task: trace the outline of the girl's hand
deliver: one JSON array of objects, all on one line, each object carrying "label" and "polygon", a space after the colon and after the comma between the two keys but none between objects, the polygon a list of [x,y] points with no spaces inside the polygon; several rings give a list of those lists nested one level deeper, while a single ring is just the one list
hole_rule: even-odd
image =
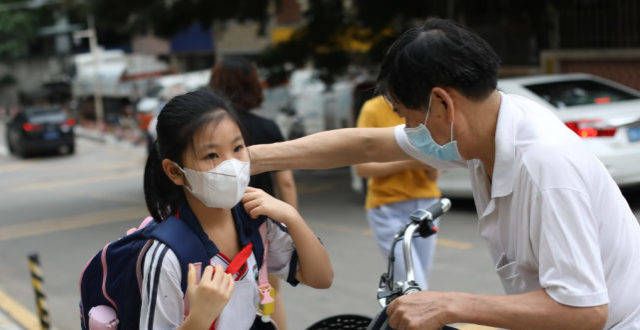
[{"label": "girl's hand", "polygon": [[254,219],[260,216],[266,216],[272,219],[287,225],[290,220],[299,216],[296,210],[290,205],[282,201],[277,199],[260,189],[248,187],[242,199],[246,211]]},{"label": "girl's hand", "polygon": [[205,269],[198,284],[195,266],[189,263],[187,295],[189,302],[190,310],[185,323],[189,324],[189,329],[208,329],[211,325],[219,316],[229,300],[234,288],[234,281],[231,275],[225,273],[223,268],[219,265],[214,266],[208,265]]}]

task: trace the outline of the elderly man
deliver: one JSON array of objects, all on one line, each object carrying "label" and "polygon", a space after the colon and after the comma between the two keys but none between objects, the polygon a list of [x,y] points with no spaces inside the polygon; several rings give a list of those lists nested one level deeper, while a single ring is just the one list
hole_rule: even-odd
[{"label": "elderly man", "polygon": [[383,62],[378,80],[379,90],[407,123],[393,128],[358,128],[324,132],[288,142],[251,147],[253,172],[294,168],[319,169],[369,162],[388,162],[414,158],[439,169],[462,166],[470,171],[481,236],[486,240],[497,273],[508,296],[491,296],[452,292],[423,292],[401,297],[388,306],[390,324],[396,329],[436,329],[448,323],[464,322],[514,329],[640,329],[640,227],[623,196],[605,168],[577,136],[549,111],[528,99],[496,90],[499,58],[483,39],[451,21],[431,18],[423,26],[406,31],[390,48]]}]

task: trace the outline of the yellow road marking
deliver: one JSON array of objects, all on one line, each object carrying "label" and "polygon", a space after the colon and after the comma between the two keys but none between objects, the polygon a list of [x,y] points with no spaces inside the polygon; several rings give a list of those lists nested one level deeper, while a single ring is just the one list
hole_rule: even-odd
[{"label": "yellow road marking", "polygon": [[445,247],[462,250],[468,250],[472,248],[473,244],[467,242],[463,242],[444,238],[438,237],[437,241],[437,245],[440,246]]},{"label": "yellow road marking", "polygon": [[0,227],[0,241],[41,235],[61,231],[77,229],[90,227],[98,225],[122,222],[138,219],[143,219],[148,213],[146,208],[139,206],[119,209],[87,213],[67,217],[34,221],[19,224]]},{"label": "yellow road marking", "polygon": [[24,163],[18,163],[16,164],[9,164],[1,166],[0,167],[0,174],[6,174],[12,172],[18,171],[23,169],[26,167],[28,167],[28,164]]},{"label": "yellow road marking", "polygon": [[71,186],[102,182],[112,180],[116,180],[142,176],[142,170],[135,170],[137,171],[121,173],[110,175],[103,175],[85,178],[75,179],[65,179],[46,182],[40,182],[29,184],[22,185],[14,188],[13,191],[25,191],[47,189],[67,187]]},{"label": "yellow road marking", "polygon": [[40,326],[38,318],[26,308],[11,298],[10,296],[0,289],[0,309],[7,313],[9,317],[15,321],[21,326],[26,329],[40,329]]},{"label": "yellow road marking", "polygon": [[[11,163],[4,165],[0,165],[0,174],[8,173],[26,169],[30,170],[45,169],[48,171],[54,172],[60,170],[64,170],[68,169],[70,165],[65,162],[55,162],[51,163],[47,162],[37,162],[30,160],[22,161],[16,163]],[[119,161],[114,162],[100,162],[96,164],[95,162],[88,164],[91,167],[86,166],[82,163],[82,170],[89,170],[93,171],[98,170],[115,170],[138,169],[142,169],[144,165],[140,162],[130,161],[125,162]]]},{"label": "yellow road marking", "polygon": [[[363,231],[358,231],[357,229],[347,226],[335,224],[319,223],[313,223],[313,227],[319,227],[343,233],[352,234],[358,234],[369,237],[373,236],[371,230],[367,229]],[[438,237],[436,244],[439,246],[449,248],[460,250],[468,250],[472,248],[473,244],[466,242],[459,241]]]}]

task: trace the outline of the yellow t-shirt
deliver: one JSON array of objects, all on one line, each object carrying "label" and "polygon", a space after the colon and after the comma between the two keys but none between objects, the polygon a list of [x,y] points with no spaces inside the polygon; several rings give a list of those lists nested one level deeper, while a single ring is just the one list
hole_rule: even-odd
[{"label": "yellow t-shirt", "polygon": [[[441,194],[436,182],[429,178],[426,170],[415,169],[417,170],[408,170],[384,177],[376,177],[368,179],[368,188],[365,207],[368,209],[375,208],[381,205],[415,199],[424,198],[438,198]],[[394,112],[390,105],[386,102],[382,96],[377,96],[366,102],[363,106],[357,122],[357,127],[390,127],[399,125],[405,123],[404,119]]]}]

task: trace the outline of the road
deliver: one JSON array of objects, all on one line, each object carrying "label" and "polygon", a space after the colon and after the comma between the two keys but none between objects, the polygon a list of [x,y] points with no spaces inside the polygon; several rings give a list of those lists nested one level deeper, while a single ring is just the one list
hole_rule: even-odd
[{"label": "road", "polygon": [[[3,126],[0,130],[0,262],[0,329],[13,329],[8,319],[19,319],[18,325],[33,322],[34,300],[27,267],[27,255],[32,252],[39,253],[44,274],[44,289],[47,295],[52,323],[58,329],[79,329],[78,302],[78,277],[86,261],[109,241],[117,238],[147,215],[142,190],[142,177],[145,155],[144,149],[120,144],[104,144],[79,138],[76,155],[37,157],[24,160],[5,154]],[[325,316],[346,313],[370,315],[376,313],[375,290],[385,264],[374,242],[365,220],[361,197],[349,189],[349,174],[345,168],[331,171],[303,171],[295,173],[299,187],[301,212],[329,250],[335,271],[335,281],[331,289],[320,291],[302,287],[283,289],[290,329],[302,329]],[[502,292],[485,246],[478,234],[474,208],[470,200],[454,200],[454,208],[442,222],[435,262],[430,282],[432,290],[451,290],[495,294]],[[629,194],[630,201],[637,212],[640,208],[640,194]]]}]

